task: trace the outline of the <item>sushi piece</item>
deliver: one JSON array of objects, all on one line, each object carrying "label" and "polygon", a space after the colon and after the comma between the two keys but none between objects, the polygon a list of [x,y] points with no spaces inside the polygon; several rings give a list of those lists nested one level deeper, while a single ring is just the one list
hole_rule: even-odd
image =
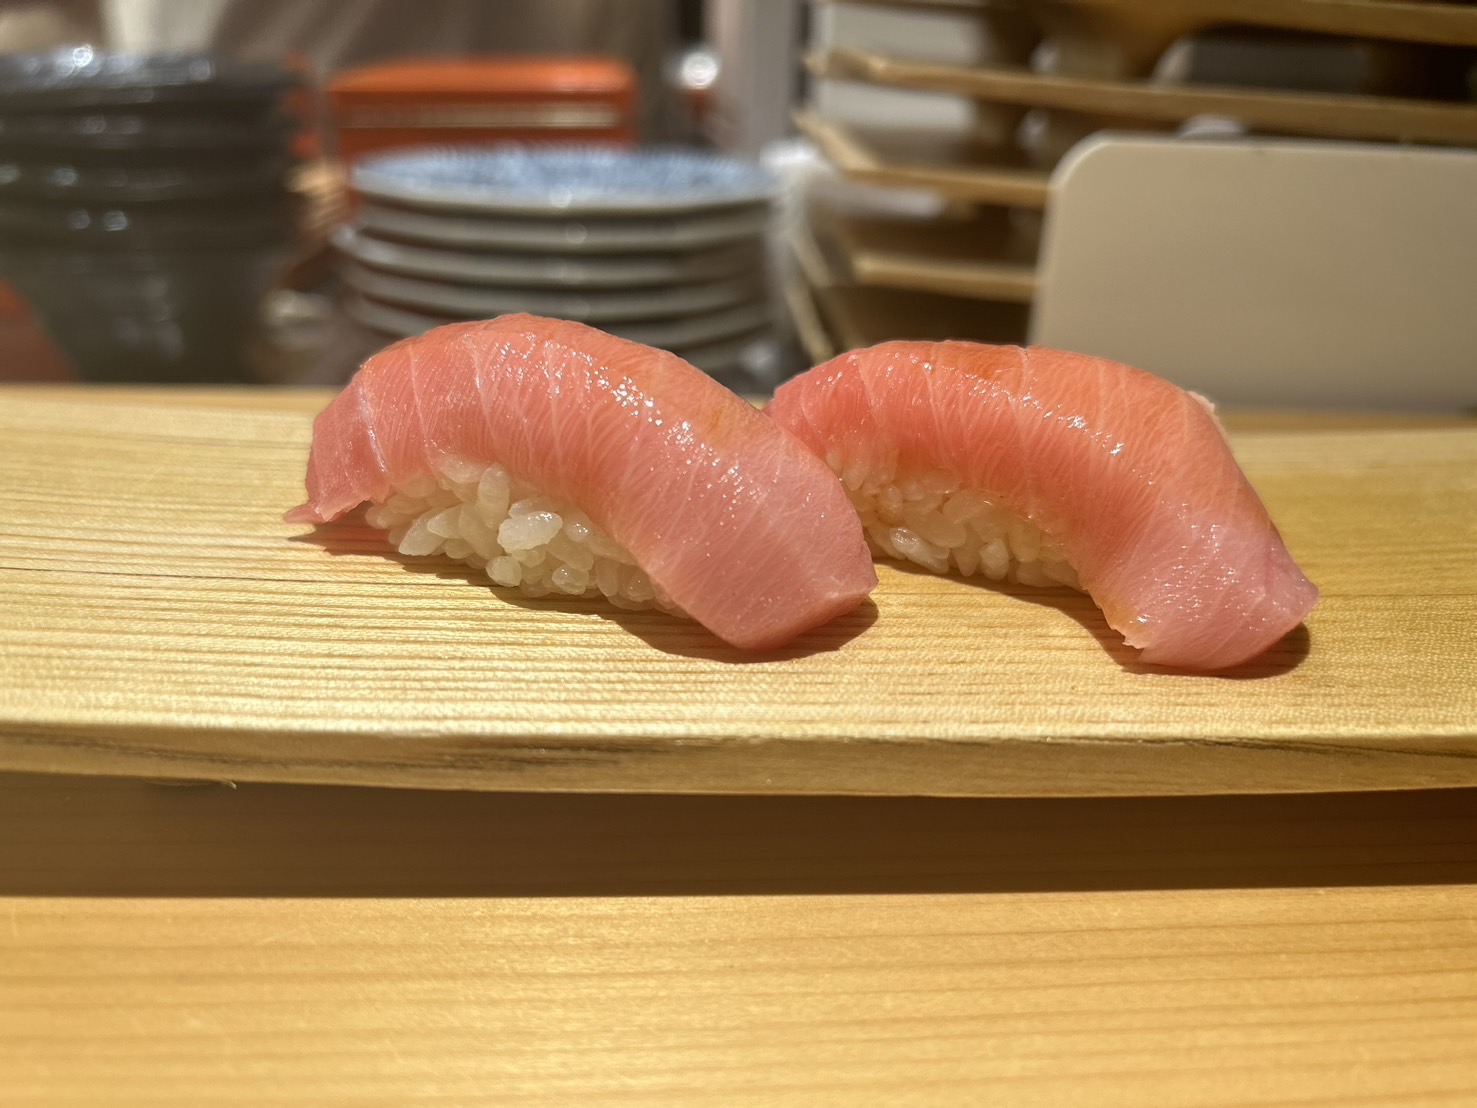
[{"label": "sushi piece", "polygon": [[604,596],[621,608],[655,607],[689,615],[731,644],[746,649],[771,649],[856,607],[877,583],[857,516],[826,466],[754,408],[679,357],[569,322],[512,314],[491,321],[449,325],[392,345],[368,360],[348,385],[315,420],[306,481],[309,500],[286,515],[289,521],[328,523],[367,501],[366,519],[407,555],[445,555],[484,569],[491,581],[533,596]]},{"label": "sushi piece", "polygon": [[1208,402],[1150,374],[1107,360],[1059,351],[955,342],[889,342],[839,356],[781,385],[766,412],[838,473],[877,555],[909,560],[928,569],[1038,586],[1063,585],[1086,590],[1144,662],[1204,671],[1230,667],[1258,655],[1300,623],[1319,594],[1295,564],[1256,493],[1239,468]]}]

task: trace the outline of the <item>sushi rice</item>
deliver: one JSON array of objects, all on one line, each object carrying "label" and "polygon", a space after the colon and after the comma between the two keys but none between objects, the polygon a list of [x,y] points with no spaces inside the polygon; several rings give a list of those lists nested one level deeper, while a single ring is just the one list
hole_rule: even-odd
[{"label": "sushi rice", "polygon": [[939,574],[956,572],[965,576],[980,575],[994,581],[1009,581],[1030,586],[1083,588],[1060,543],[1032,522],[975,490],[966,489],[958,476],[942,471],[921,468],[902,472],[846,457],[834,447],[825,459],[841,479],[848,496],[859,515],[869,544],[875,555],[906,560]]},{"label": "sushi rice", "polygon": [[[656,609],[683,614],[637,565],[634,558],[571,503],[552,498],[498,464],[487,465],[447,457],[435,472],[415,479],[366,512],[367,523],[386,532],[399,552],[408,556],[443,555],[483,570],[494,584],[537,598],[553,595],[600,597],[623,609]],[[921,469],[904,473],[872,468],[832,451],[828,458],[859,515],[871,550],[876,556],[905,560],[936,573],[954,573],[1039,587],[1082,587],[1060,544],[1032,522],[992,501],[944,471]]]},{"label": "sushi rice", "polygon": [[634,558],[600,529],[576,505],[546,495],[499,464],[488,465],[449,457],[440,462],[436,473],[418,477],[366,511],[366,522],[385,531],[400,553],[410,556],[444,555],[484,570],[493,583],[533,597],[560,595],[605,598],[621,609],[656,608],[679,615],[683,614],[636,563]]}]

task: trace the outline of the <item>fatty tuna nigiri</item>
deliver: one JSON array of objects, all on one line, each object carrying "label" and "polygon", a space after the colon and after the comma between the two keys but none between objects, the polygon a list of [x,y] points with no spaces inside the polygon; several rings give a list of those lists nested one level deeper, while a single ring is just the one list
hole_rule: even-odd
[{"label": "fatty tuna nigiri", "polygon": [[1226,668],[1256,656],[1296,627],[1319,595],[1294,562],[1259,498],[1241,471],[1207,402],[1153,375],[1108,360],[1052,350],[961,343],[890,342],[839,356],[782,385],[766,412],[838,473],[878,555],[906,558],[932,570],[1038,585],[1067,585],[1087,590],[1113,627],[1151,663],[1202,670]]},{"label": "fatty tuna nigiri", "polygon": [[290,521],[325,523],[368,501],[367,522],[387,530],[402,554],[445,554],[483,568],[494,582],[533,595],[605,596],[622,607],[656,606],[687,613],[733,646],[770,649],[857,606],[877,582],[857,517],[827,466],[752,407],[679,357],[572,323],[515,314],[486,322],[449,325],[395,344],[371,358],[315,422],[307,475],[308,501],[287,515]]}]

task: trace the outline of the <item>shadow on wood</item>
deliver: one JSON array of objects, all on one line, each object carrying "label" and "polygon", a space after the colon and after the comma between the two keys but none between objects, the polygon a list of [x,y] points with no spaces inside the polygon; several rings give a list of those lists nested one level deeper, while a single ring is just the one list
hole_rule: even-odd
[{"label": "shadow on wood", "polygon": [[0,895],[209,896],[617,896],[1014,892],[1410,885],[1477,882],[1477,790],[1193,798],[999,799],[522,794],[281,785],[170,787],[120,779],[0,773]]},{"label": "shadow on wood", "polygon": [[406,556],[393,547],[380,531],[369,526],[357,510],[336,523],[320,526],[308,533],[290,538],[291,542],[319,546],[331,556],[377,556],[396,563],[411,573],[432,575],[443,580],[459,581],[487,591],[489,600],[535,611],[552,607],[593,616],[612,622],[663,653],[735,664],[782,661],[839,648],[874,624],[878,615],[875,603],[866,598],[855,610],[803,634],[781,649],[751,652],[730,646],[692,620],[657,610],[622,610],[598,597],[549,596],[536,598],[493,584],[482,570],[444,555]]},{"label": "shadow on wood", "polygon": [[[993,580],[978,575],[969,577],[951,577],[961,587],[971,587],[1059,611],[1080,625],[1126,673],[1186,676],[1186,670],[1140,662],[1140,651],[1124,642],[1122,635],[1108,624],[1103,614],[1088,594],[1069,587],[1037,587]],[[1241,680],[1276,677],[1292,671],[1307,657],[1311,648],[1311,636],[1306,624],[1299,624],[1280,641],[1257,657],[1227,669],[1189,674],[1197,678]],[[902,573],[932,577],[933,572],[909,562],[888,558],[887,564]]]}]

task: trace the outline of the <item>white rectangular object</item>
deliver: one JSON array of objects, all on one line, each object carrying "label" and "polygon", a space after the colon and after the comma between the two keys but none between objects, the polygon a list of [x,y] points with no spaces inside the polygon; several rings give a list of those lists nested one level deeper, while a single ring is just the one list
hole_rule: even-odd
[{"label": "white rectangular object", "polygon": [[1477,407],[1477,152],[1368,144],[1259,139],[1192,139],[1103,134],[1085,142],[1065,158],[1053,176],[1032,327],[1033,342],[1126,361],[1229,404],[1348,408],[1451,409]]}]

